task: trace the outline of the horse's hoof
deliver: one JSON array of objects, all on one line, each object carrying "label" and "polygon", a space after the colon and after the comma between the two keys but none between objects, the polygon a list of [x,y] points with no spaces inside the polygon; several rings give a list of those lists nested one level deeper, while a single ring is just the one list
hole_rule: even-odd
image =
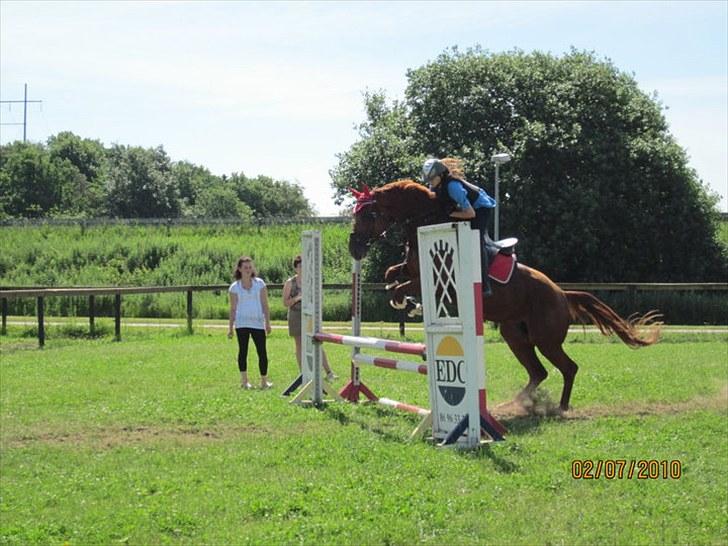
[{"label": "horse's hoof", "polygon": [[418,316],[422,316],[423,312],[421,303],[415,301],[413,297],[406,298],[407,306],[407,314],[409,318],[413,318]]},{"label": "horse's hoof", "polygon": [[385,290],[390,290],[397,287],[400,284],[399,281],[395,281],[386,285],[385,286]]},{"label": "horse's hoof", "polygon": [[395,302],[394,300],[390,300],[389,302],[391,307],[396,310],[400,310],[405,309],[406,305],[404,301],[400,303]]}]

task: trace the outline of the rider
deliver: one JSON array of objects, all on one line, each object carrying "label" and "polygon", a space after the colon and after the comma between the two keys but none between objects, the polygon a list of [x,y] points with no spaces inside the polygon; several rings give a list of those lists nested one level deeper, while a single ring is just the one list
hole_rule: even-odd
[{"label": "rider", "polygon": [[423,167],[423,180],[437,196],[446,211],[453,209],[449,217],[459,220],[469,220],[472,229],[476,229],[480,232],[481,240],[481,263],[484,295],[489,296],[492,292],[488,275],[488,262],[487,253],[484,248],[485,241],[489,240],[488,231],[488,225],[492,210],[496,205],[495,200],[481,188],[465,180],[461,161],[454,158],[445,158],[441,160],[436,158],[431,158],[426,160]]}]

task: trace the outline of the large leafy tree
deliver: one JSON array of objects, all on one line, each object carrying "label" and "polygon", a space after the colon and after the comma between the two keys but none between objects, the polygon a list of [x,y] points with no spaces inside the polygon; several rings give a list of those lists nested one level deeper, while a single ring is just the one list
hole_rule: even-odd
[{"label": "large leafy tree", "polygon": [[670,134],[659,101],[641,91],[633,77],[618,70],[611,62],[597,59],[593,53],[573,51],[563,57],[518,51],[492,55],[477,48],[466,52],[449,49],[428,65],[409,71],[405,100],[388,105],[381,94],[366,95],[367,121],[360,126],[360,140],[344,153],[331,173],[339,201],[353,182],[376,186],[404,176],[415,177],[426,156],[458,156],[465,161],[467,177],[493,193],[493,167],[489,158],[495,152],[509,151],[514,160],[501,170],[501,234],[520,237],[519,255],[527,262],[560,281],[679,281],[724,280],[728,271],[728,253],[717,240],[717,202],[690,167],[685,153]]}]

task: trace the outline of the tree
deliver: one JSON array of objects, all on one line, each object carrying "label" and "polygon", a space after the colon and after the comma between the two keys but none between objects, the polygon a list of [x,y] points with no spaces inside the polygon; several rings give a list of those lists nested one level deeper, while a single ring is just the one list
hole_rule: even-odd
[{"label": "tree", "polygon": [[241,219],[276,216],[304,217],[313,215],[313,210],[299,185],[262,176],[250,179],[241,173],[230,177],[213,175],[207,168],[185,161],[172,163],[162,147],[147,149],[114,144],[108,150],[98,141],[82,138],[70,132],[62,132],[49,138],[46,144],[16,142],[0,147],[0,218],[57,216],[96,217],[105,215],[128,218],[143,217],[232,217]]},{"label": "tree", "polygon": [[[548,54],[519,52],[489,54],[478,48],[463,53],[455,49],[446,51],[434,61],[407,73],[408,82],[404,102],[387,106],[381,96],[366,96],[367,120],[360,128],[360,140],[341,156],[331,175],[340,201],[349,185],[356,182],[377,186],[403,176],[418,177],[421,163],[427,156],[459,156],[465,161],[467,177],[492,191],[493,167],[489,159],[494,152],[509,151],[514,160],[501,170],[501,233],[520,237],[519,257],[560,281],[681,281],[724,280],[728,271],[728,252],[717,243],[717,197],[711,196],[688,164],[685,153],[670,135],[658,100],[640,91],[633,77],[619,71],[608,61],[598,60],[593,53],[574,51],[560,58]],[[687,249],[701,259],[683,259]]]},{"label": "tree", "polygon": [[197,213],[192,211],[197,202],[199,197],[205,193],[208,189],[214,187],[222,182],[221,178],[211,174],[207,168],[185,161],[181,161],[172,163],[171,172],[172,178],[179,191],[180,204],[183,215],[187,215],[191,214],[197,216]]},{"label": "tree", "polygon": [[299,185],[274,179],[267,176],[260,176],[250,179],[241,173],[233,173],[229,180],[230,184],[235,190],[239,199],[245,203],[253,210],[255,215],[261,217],[274,217],[285,216],[294,218],[312,216],[313,212],[310,204],[303,194],[303,190]]},{"label": "tree", "polygon": [[108,152],[110,166],[107,196],[107,210],[110,215],[124,218],[177,217],[180,211],[179,194],[171,175],[170,160],[161,146],[151,149],[113,145]]},{"label": "tree", "polygon": [[340,205],[351,187],[358,189],[365,183],[373,187],[389,181],[412,176],[421,168],[421,153],[407,109],[403,103],[396,102],[389,108],[386,103],[386,97],[382,91],[375,93],[365,93],[364,100],[368,120],[358,126],[360,138],[345,154],[336,154],[340,162],[329,172],[337,189],[336,203]]},{"label": "tree", "polygon": [[246,204],[239,199],[233,187],[228,184],[224,184],[220,182],[199,193],[199,196],[195,204],[192,208],[192,216],[199,218],[231,218],[247,220],[252,220],[254,215],[252,209]]},{"label": "tree", "polygon": [[61,180],[69,174],[53,162],[42,144],[32,143],[24,143],[17,141],[0,148],[0,213],[5,216],[14,217],[27,217],[31,218],[47,216],[60,203],[61,193]]},{"label": "tree", "polygon": [[62,192],[59,208],[61,213],[80,214],[91,217],[98,216],[103,212],[104,184],[107,168],[106,152],[102,144],[98,141],[82,138],[70,132],[62,132],[49,138],[47,146],[51,161],[64,167],[69,174],[66,178],[60,181]]}]

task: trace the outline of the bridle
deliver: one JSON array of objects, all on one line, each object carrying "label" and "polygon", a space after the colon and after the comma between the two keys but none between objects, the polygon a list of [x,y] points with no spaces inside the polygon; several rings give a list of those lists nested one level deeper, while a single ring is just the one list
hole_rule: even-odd
[{"label": "bridle", "polygon": [[[380,217],[380,213],[375,208],[376,200],[373,196],[365,202],[357,202],[354,213],[354,218],[362,218],[368,221],[375,222]],[[353,237],[357,243],[369,248],[372,243],[386,236],[386,229],[376,236],[368,236],[355,233],[352,233],[350,237]]]},{"label": "bridle", "polygon": [[[382,215],[375,206],[376,204],[376,197],[374,193],[370,191],[368,186],[364,184],[364,190],[360,192],[351,188],[349,189],[356,198],[354,210],[354,218],[359,217],[374,222]],[[392,225],[398,223],[408,231],[414,227],[415,229],[423,225],[427,225],[438,218],[439,214],[435,211],[427,211],[407,218],[403,220],[391,220]],[[367,237],[365,242],[363,236],[355,234],[360,243],[368,247],[374,242],[386,236],[388,230],[385,230],[377,236]]]}]

